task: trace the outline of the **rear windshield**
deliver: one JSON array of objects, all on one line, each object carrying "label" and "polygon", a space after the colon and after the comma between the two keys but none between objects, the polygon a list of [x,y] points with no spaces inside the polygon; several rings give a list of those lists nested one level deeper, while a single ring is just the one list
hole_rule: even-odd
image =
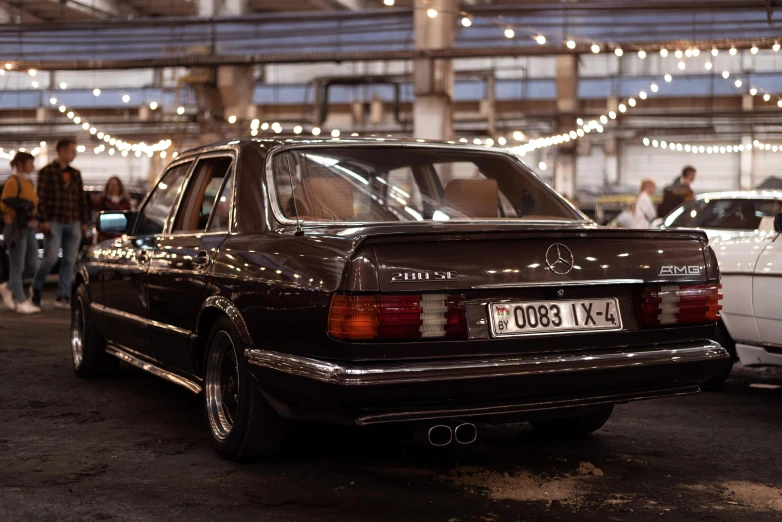
[{"label": "rear windshield", "polygon": [[779,204],[775,200],[749,199],[705,199],[693,200],[684,204],[670,214],[665,221],[665,227],[705,228],[745,230],[758,229],[763,217],[773,217],[778,212]]},{"label": "rear windshield", "polygon": [[316,222],[375,222],[436,220],[519,219],[579,220],[584,219],[556,194],[518,163],[502,154],[407,147],[344,147],[299,149],[276,154],[273,159],[274,180],[279,206],[287,218]]}]

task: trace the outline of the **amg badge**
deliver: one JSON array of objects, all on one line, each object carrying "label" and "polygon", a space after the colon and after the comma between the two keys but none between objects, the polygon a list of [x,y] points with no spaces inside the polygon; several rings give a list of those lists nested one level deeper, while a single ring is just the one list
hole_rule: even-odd
[{"label": "amg badge", "polygon": [[692,275],[701,275],[701,267],[696,265],[683,266],[665,265],[660,268],[659,276],[669,276]]},{"label": "amg badge", "polygon": [[400,272],[392,273],[391,282],[393,283],[410,282],[433,281],[458,281],[457,272],[453,271],[410,271],[406,272]]}]

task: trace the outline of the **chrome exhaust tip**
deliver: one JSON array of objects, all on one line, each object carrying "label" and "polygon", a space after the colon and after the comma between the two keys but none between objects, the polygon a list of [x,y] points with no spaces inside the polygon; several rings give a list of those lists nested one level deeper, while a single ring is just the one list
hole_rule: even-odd
[{"label": "chrome exhaust tip", "polygon": [[463,423],[456,426],[453,430],[454,437],[457,443],[465,445],[471,444],[477,440],[477,427],[471,423]]},{"label": "chrome exhaust tip", "polygon": [[451,427],[446,425],[434,425],[429,428],[427,432],[427,438],[430,445],[440,447],[449,445],[453,440],[453,435],[454,433]]}]

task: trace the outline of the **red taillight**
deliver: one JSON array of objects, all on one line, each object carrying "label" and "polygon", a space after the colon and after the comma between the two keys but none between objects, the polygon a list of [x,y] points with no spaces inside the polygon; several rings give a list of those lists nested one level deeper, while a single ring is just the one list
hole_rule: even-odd
[{"label": "red taillight", "polygon": [[337,294],[332,298],[328,323],[328,332],[331,337],[348,340],[383,340],[429,338],[465,338],[467,333],[466,318],[462,295],[430,294],[377,295],[347,295]]},{"label": "red taillight", "polygon": [[723,296],[720,292],[722,284],[689,284],[682,285],[648,286],[639,290],[636,295],[637,316],[641,327],[649,327],[679,324],[686,324],[716,322],[719,318],[718,313],[722,308],[720,301]]}]

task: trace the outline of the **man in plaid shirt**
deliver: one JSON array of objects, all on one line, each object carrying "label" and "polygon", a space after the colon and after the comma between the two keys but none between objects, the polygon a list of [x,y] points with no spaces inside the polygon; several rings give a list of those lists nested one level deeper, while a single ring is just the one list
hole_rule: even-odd
[{"label": "man in plaid shirt", "polygon": [[41,292],[47,276],[57,261],[60,247],[63,253],[59,272],[59,287],[54,307],[61,308],[70,308],[70,294],[75,262],[79,252],[82,236],[86,233],[88,220],[88,209],[80,172],[69,165],[77,156],[76,141],[70,138],[59,140],[56,145],[57,155],[55,160],[41,169],[38,175],[37,190],[39,199],[38,216],[41,232],[45,233],[44,255],[34,279],[32,302],[40,307]]}]

